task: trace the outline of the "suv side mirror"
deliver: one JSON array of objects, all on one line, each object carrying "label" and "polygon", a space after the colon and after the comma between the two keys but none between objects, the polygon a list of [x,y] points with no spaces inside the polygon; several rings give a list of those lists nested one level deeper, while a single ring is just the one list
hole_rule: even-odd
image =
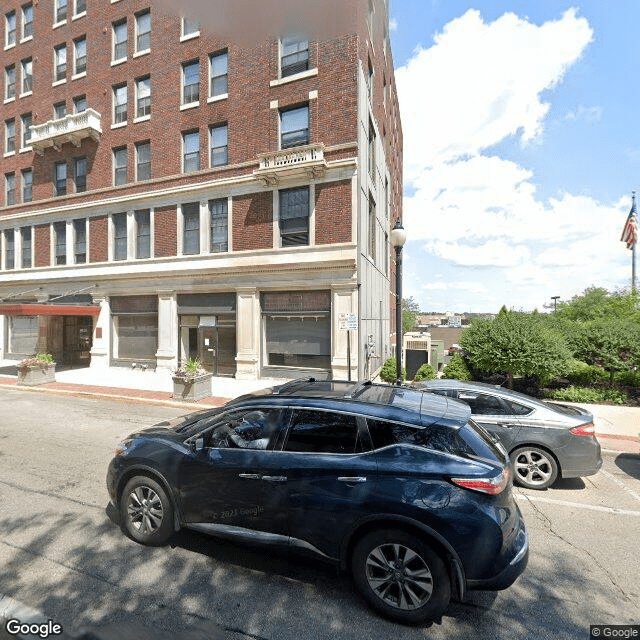
[{"label": "suv side mirror", "polygon": [[204,450],[204,437],[201,436],[192,441],[192,450],[195,452],[200,452]]}]

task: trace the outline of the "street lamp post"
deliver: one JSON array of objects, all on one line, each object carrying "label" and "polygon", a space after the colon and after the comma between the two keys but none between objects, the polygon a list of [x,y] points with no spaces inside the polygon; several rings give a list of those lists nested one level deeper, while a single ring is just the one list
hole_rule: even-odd
[{"label": "street lamp post", "polygon": [[391,231],[390,238],[391,244],[395,248],[396,262],[396,270],[395,274],[396,282],[396,350],[397,372],[396,383],[399,387],[402,383],[402,283],[402,249],[406,241],[406,231],[403,227],[399,219],[397,219],[395,225]]},{"label": "street lamp post", "polygon": [[557,300],[558,300],[560,296],[552,296],[551,299],[553,300],[554,304],[554,314],[556,313],[557,309]]}]

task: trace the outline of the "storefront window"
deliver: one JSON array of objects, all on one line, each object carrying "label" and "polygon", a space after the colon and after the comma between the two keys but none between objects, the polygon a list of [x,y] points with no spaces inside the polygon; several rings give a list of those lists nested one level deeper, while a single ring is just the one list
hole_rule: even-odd
[{"label": "storefront window", "polygon": [[31,355],[35,353],[37,346],[39,321],[37,316],[14,316],[9,318],[9,353],[19,355]]},{"label": "storefront window", "polygon": [[158,301],[156,296],[121,296],[111,298],[111,309],[114,320],[114,355],[115,359],[134,360],[154,360],[156,356],[158,340]]}]

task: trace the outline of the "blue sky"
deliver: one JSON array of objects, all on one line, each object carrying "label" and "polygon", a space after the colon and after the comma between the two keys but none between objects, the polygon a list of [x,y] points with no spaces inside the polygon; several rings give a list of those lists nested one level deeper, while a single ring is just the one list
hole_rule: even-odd
[{"label": "blue sky", "polygon": [[640,186],[640,129],[636,126],[638,106],[637,43],[633,27],[640,17],[640,2],[533,0],[529,1],[391,0],[391,37],[404,133],[405,192],[404,213],[409,240],[405,248],[405,294],[415,296],[423,310],[496,312],[503,304],[512,309],[542,309],[554,294],[566,300],[592,285],[615,289],[629,286],[631,253],[618,238],[631,205],[630,191]]}]

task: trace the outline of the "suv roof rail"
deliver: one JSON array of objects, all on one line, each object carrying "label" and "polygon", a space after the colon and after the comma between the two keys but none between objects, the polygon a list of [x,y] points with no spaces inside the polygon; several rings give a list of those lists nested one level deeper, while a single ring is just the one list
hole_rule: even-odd
[{"label": "suv roof rail", "polygon": [[309,377],[307,378],[299,378],[285,383],[276,388],[272,393],[272,395],[280,395],[284,391],[288,391],[297,386],[303,383],[308,382],[316,382],[316,377]]},{"label": "suv roof rail", "polygon": [[358,394],[365,388],[372,385],[372,381],[368,379],[359,381],[353,388],[344,395],[344,399],[352,399]]}]

